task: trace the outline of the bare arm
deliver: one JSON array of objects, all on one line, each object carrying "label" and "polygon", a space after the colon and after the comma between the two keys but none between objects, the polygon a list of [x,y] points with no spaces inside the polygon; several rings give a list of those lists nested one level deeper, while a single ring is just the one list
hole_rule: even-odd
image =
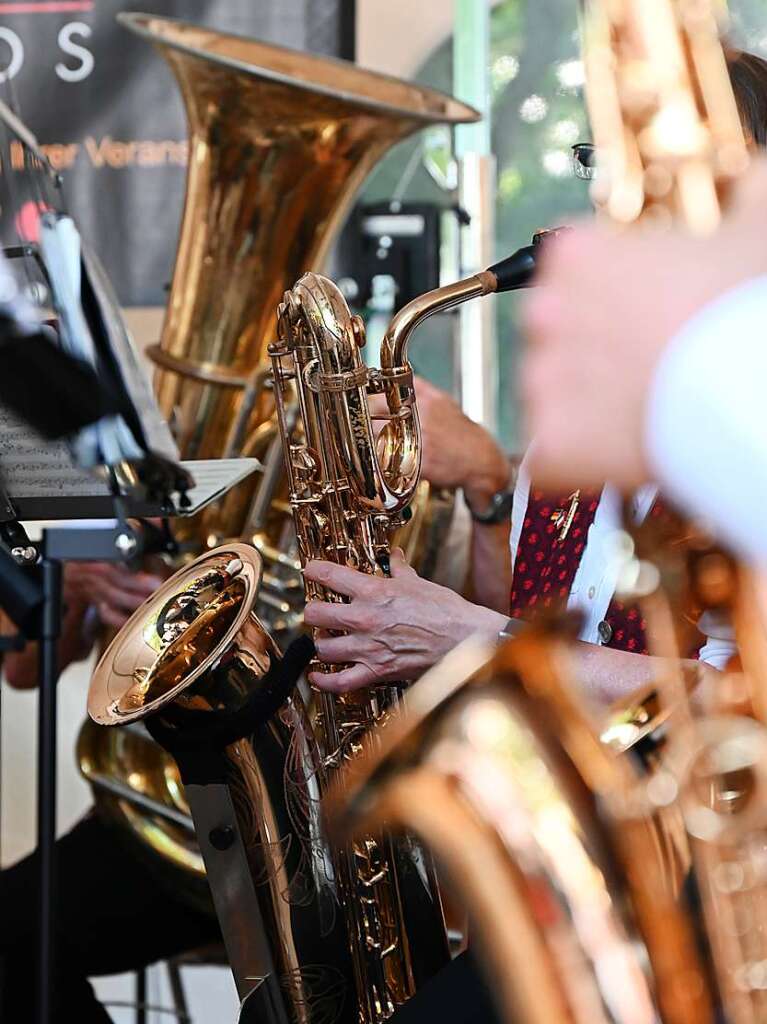
[{"label": "bare arm", "polygon": [[[87,657],[93,648],[97,634],[96,629],[88,629],[88,611],[91,607],[98,613],[93,625],[120,628],[132,613],[161,583],[160,579],[145,573],[132,573],[122,566],[105,563],[70,563],[64,568],[63,593],[65,611],[58,651],[59,668],[62,672],[69,664]],[[3,665],[4,675],[10,686],[19,689],[36,688],[38,681],[38,644],[27,644],[24,650],[6,655]]]},{"label": "bare arm", "polygon": [[[464,639],[475,634],[493,642],[507,622],[507,616],[470,602],[452,591],[421,579],[396,551],[392,559],[392,578],[386,579],[366,575],[348,568],[321,561],[309,562],[304,575],[349,598],[348,603],[309,602],[304,620],[320,631],[316,642],[319,656],[323,662],[348,665],[336,673],[312,673],[309,681],[324,689],[336,691],[353,690],[380,682],[416,679]],[[669,665],[665,659],[619,651],[580,641],[574,647],[573,669],[583,693],[602,705],[611,705],[656,683]],[[716,675],[716,670],[700,662],[685,661],[682,668],[693,675],[693,681]]]},{"label": "bare arm", "polygon": [[[579,685],[584,693],[600,704],[609,705],[628,699],[634,694],[656,684],[668,670],[668,662],[662,658],[616,650],[585,642],[579,642],[574,646],[573,659]],[[717,675],[717,670],[701,662],[685,659],[681,664],[684,672],[697,680]]]},{"label": "bare arm", "polygon": [[476,603],[501,614],[508,618],[512,572],[510,549],[510,523],[506,522],[496,525],[484,525],[474,522],[472,531],[469,593]]},{"label": "bare arm", "polygon": [[[449,396],[419,377],[416,385],[423,444],[422,474],[424,478],[436,486],[454,489],[461,488],[470,510],[485,511],[494,494],[507,488],[511,485],[512,466],[505,453],[488,431],[465,416],[456,402]],[[470,571],[467,591],[477,604],[503,614],[508,610],[512,568],[509,547],[510,522],[487,526],[473,521],[472,526]]]}]

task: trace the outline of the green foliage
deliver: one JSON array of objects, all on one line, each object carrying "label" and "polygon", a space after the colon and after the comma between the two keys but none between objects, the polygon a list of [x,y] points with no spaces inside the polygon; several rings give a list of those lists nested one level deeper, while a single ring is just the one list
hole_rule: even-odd
[{"label": "green foliage", "polygon": [[[579,49],[576,0],[504,0],[493,9],[491,24],[492,139],[497,162],[496,241],[499,258],[528,243],[535,230],[569,223],[589,210],[588,186],[569,172],[568,157],[571,144],[590,138],[582,90],[578,85]],[[497,302],[499,358],[499,423],[502,441],[512,449],[521,443],[516,387],[522,340],[518,325],[520,302],[518,297],[501,297]],[[767,56],[767,0],[730,0],[733,43]],[[425,63],[417,78],[425,84],[451,92],[453,40],[446,40]],[[410,142],[399,149],[372,179],[369,189],[376,199],[390,195],[417,142]],[[425,172],[418,173],[406,194],[408,198],[435,198],[439,191]],[[423,370],[435,380],[445,376],[445,353],[433,344],[434,366],[424,365]]]}]

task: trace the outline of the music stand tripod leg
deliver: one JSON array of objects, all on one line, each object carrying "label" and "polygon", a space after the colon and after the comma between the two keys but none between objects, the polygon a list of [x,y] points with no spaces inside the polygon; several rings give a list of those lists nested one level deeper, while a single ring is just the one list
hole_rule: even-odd
[{"label": "music stand tripod leg", "polygon": [[45,556],[42,562],[42,575],[44,599],[39,646],[38,767],[38,821],[39,887],[39,961],[38,1024],[51,1024],[54,994],[57,892],[56,875],[56,729],[58,665],[58,642],[61,631],[62,564]]}]

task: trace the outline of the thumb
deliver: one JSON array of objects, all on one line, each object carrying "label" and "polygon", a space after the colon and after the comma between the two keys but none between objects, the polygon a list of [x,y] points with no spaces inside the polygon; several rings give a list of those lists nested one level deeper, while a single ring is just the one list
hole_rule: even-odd
[{"label": "thumb", "polygon": [[391,578],[396,578],[408,575],[415,574],[415,570],[410,566],[406,559],[404,552],[401,548],[397,547],[392,550],[390,560]]}]

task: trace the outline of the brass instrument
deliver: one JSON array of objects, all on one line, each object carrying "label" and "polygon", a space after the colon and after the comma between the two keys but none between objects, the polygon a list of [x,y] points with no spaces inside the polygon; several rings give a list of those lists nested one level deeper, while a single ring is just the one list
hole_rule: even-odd
[{"label": "brass instrument", "polygon": [[[187,459],[255,456],[279,470],[279,446],[267,382],[270,367],[265,349],[274,336],[276,307],[284,290],[309,266],[321,265],[355,195],[371,170],[394,145],[427,126],[474,121],[479,114],[451,97],[340,62],[152,15],[120,14],[121,23],[153,44],[171,67],[180,89],[189,125],[189,172],[180,239],[162,339],[147,351],[158,367],[154,386],[161,411],[173,427],[182,456]],[[280,514],[280,472],[253,496],[253,482],[234,489],[192,525],[191,553],[236,537],[257,544],[266,566],[261,600],[274,628],[297,625],[291,612],[302,599],[294,561],[284,555],[285,516]]]},{"label": "brass instrument", "polygon": [[473,639],[461,645],[410,688],[406,712],[382,730],[346,774],[328,805],[332,832],[341,837],[383,824],[414,832],[434,854],[454,893],[460,894],[470,917],[470,941],[478,947],[501,1018],[511,1024],[691,1024],[714,1024],[712,987],[707,965],[699,958],[691,922],[661,877],[649,870],[657,858],[652,813],[666,797],[661,788],[650,802],[628,760],[618,759],[599,741],[598,722],[570,684],[566,636],[532,628],[497,651]]},{"label": "brass instrument", "polygon": [[[120,23],[153,44],[172,69],[181,91],[189,126],[189,165],[185,207],[168,309],[160,343],[148,350],[157,367],[155,389],[163,415],[171,423],[184,459],[248,456],[260,458],[264,469],[242,485],[180,529],[179,538],[188,558],[227,539],[244,539],[258,547],[266,566],[259,592],[259,613],[278,639],[293,634],[300,626],[303,592],[286,497],[281,445],[273,414],[266,347],[273,338],[279,297],[306,267],[322,263],[349,206],[368,173],[395,144],[427,126],[476,120],[478,113],[450,97],[350,65],[169,19],[140,14],[119,14]],[[78,762],[103,811],[128,831],[139,853],[159,854],[176,887],[185,887],[196,900],[205,899],[203,867],[174,763],[137,725],[124,733],[97,729],[87,720],[78,741]],[[451,515],[425,491],[419,494],[416,517],[423,529],[409,538],[446,529]],[[434,538],[420,547],[428,558]]]},{"label": "brass instrument", "polygon": [[[412,369],[407,359],[408,342],[415,328],[428,316],[478,296],[525,285],[535,259],[530,246],[486,272],[415,299],[394,318],[381,344],[381,369],[372,369],[363,362],[364,328],[359,317],[353,317],[339,290],[330,280],[309,272],[286,295],[278,313],[278,339],[269,349],[273,367],[274,392],[301,563],[320,557],[373,574],[389,574],[390,536],[402,523],[419,481],[421,447]],[[446,963],[448,951],[438,892],[426,859],[411,837],[396,839],[377,829],[338,847],[338,877],[350,923],[351,947],[362,1021],[385,1020],[415,992],[424,975],[413,958],[414,950],[430,949],[430,974]],[[400,703],[400,687],[391,684],[348,695],[321,694],[315,722],[324,771],[332,778],[359,750],[362,737],[388,717]],[[385,424],[376,438],[368,405],[369,393],[383,393],[389,406]],[[416,862],[428,887],[428,899],[413,899],[412,886]],[[327,587],[306,582],[307,598],[339,600]]]},{"label": "brass instrument", "polygon": [[[489,651],[460,648],[411,690],[407,714],[380,735],[339,788],[333,816],[340,836],[384,824],[417,832],[464,894],[499,1006],[508,1022],[653,1021],[682,1022],[724,1019],[730,1024],[756,1024],[767,1019],[764,858],[767,829],[767,734],[764,729],[767,659],[754,582],[716,553],[700,551],[693,583],[704,606],[733,610],[745,675],[725,677],[712,703],[702,710],[689,698],[679,663],[672,611],[679,612],[679,575],[647,568],[652,559],[626,534],[627,575],[639,580],[654,646],[670,659],[653,710],[636,720],[636,737],[646,740],[656,725],[663,728],[662,746],[649,773],[640,768],[633,751],[617,755],[600,740],[600,722],[575,692],[565,633],[553,622],[512,641],[485,665]],[[679,222],[698,235],[716,229],[731,183],[748,165],[747,149],[720,42],[716,0],[589,0],[584,4],[588,98],[600,166],[594,194],[605,215],[625,226],[641,220],[649,231]],[[689,875],[702,905],[677,890],[665,873],[674,824],[681,821]],[[670,600],[657,585],[668,584]]]},{"label": "brass instrument", "polygon": [[234,544],[205,554],[173,576],[133,616],[108,647],[94,673],[89,694],[89,715],[101,725],[126,726],[151,717],[172,737],[188,737],[195,752],[205,758],[202,767],[193,758],[184,785],[243,1010],[240,1020],[273,1022],[356,1021],[355,1001],[349,992],[348,946],[340,913],[330,851],[319,828],[317,809],[322,766],[300,697],[280,688],[274,670],[280,653],[253,611],[261,578],[261,558],[250,545]]}]

